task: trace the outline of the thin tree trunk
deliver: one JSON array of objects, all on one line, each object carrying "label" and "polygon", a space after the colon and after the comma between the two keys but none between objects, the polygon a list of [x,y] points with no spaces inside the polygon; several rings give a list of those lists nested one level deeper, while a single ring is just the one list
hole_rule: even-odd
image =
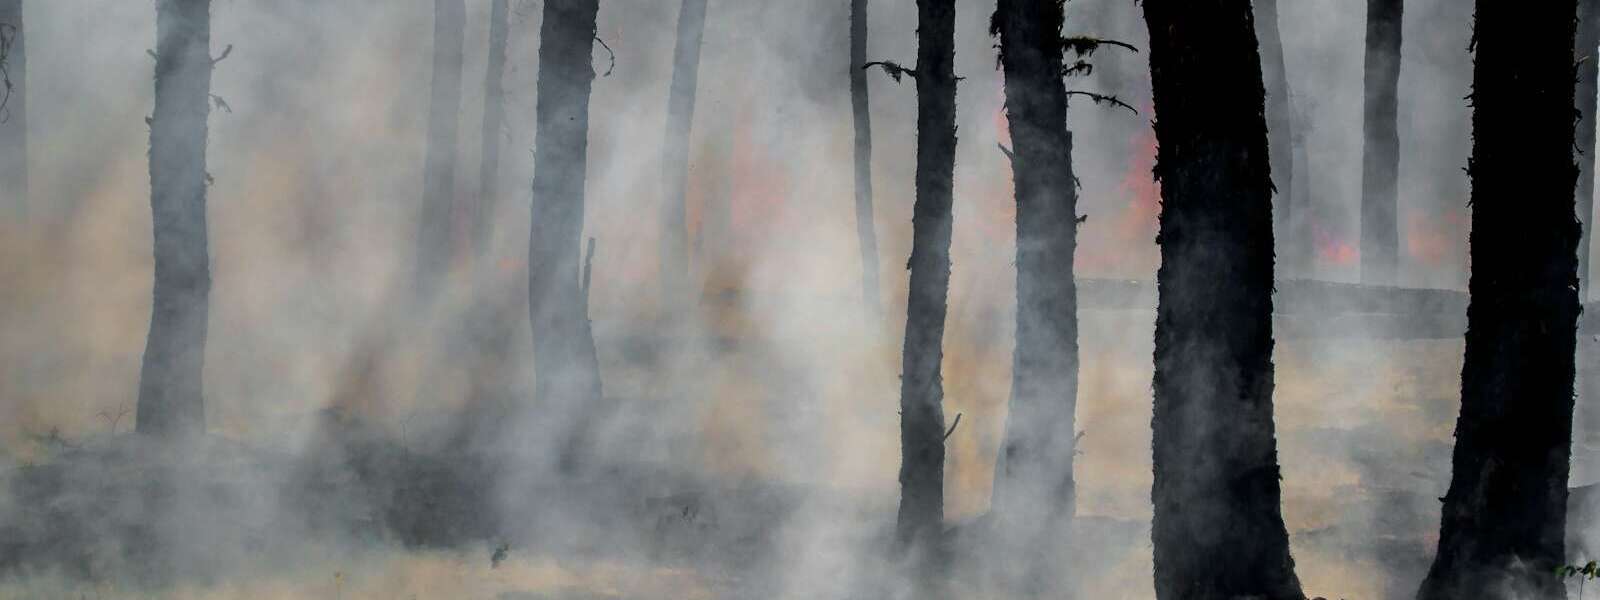
[{"label": "thin tree trunk", "polygon": [[1396,284],[1399,269],[1398,198],[1399,142],[1397,127],[1398,89],[1401,56],[1403,0],[1368,0],[1364,68],[1364,131],[1360,253],[1362,282],[1370,284]]},{"label": "thin tree trunk", "polygon": [[155,264],[152,317],[142,364],[137,409],[137,431],[169,438],[197,435],[205,431],[202,377],[207,326],[210,279],[206,214],[206,165],[207,131],[213,63],[210,54],[210,0],[159,0],[157,4],[157,36],[155,78],[155,107],[150,129],[150,168]]},{"label": "thin tree trunk", "polygon": [[1294,194],[1293,119],[1276,0],[1255,0],[1256,29],[1260,40],[1260,50],[1263,61],[1263,79],[1267,91],[1266,106],[1270,161],[1274,188],[1273,216],[1280,275],[1302,275],[1303,264],[1297,258],[1308,253],[1303,248],[1312,242],[1294,235],[1296,217],[1304,218],[1296,214],[1298,198]]},{"label": "thin tree trunk", "polygon": [[1143,4],[1150,37],[1150,61],[1158,151],[1157,172],[1163,202],[1158,239],[1161,253],[1154,358],[1153,538],[1156,594],[1161,600],[1242,598],[1303,599],[1280,510],[1280,488],[1273,417],[1272,310],[1273,258],[1270,173],[1262,75],[1249,0],[1145,0]]},{"label": "thin tree trunk", "polygon": [[1066,126],[1066,91],[1062,80],[1064,7],[1063,0],[999,0],[990,31],[999,37],[1000,63],[1004,71],[1006,107],[1014,147],[1012,161],[1017,209],[1017,315],[1010,408],[993,489],[994,512],[1010,532],[1030,531],[1048,537],[1060,534],[1058,527],[1073,516],[1075,501],[1073,470],[1078,359],[1076,288],[1073,265],[1076,242],[1076,191],[1071,159],[1072,137]]},{"label": "thin tree trunk", "polygon": [[690,133],[694,116],[699,65],[706,15],[706,0],[683,0],[680,9],[673,74],[669,93],[667,125],[663,153],[663,171],[666,201],[662,208],[663,235],[661,239],[660,270],[663,297],[666,307],[678,307],[688,298],[688,268],[686,187]]},{"label": "thin tree trunk", "polygon": [[455,188],[464,38],[464,0],[434,0],[434,18],[432,72],[422,203],[419,219],[418,258],[416,262],[416,297],[424,304],[436,295],[451,264],[455,235],[461,221],[455,197]]},{"label": "thin tree trunk", "polygon": [[1564,584],[1551,572],[1563,563],[1572,424],[1577,317],[1577,254],[1581,229],[1575,218],[1574,104],[1575,72],[1573,61],[1576,0],[1532,3],[1478,1],[1475,16],[1472,154],[1468,169],[1472,181],[1468,326],[1450,487],[1443,500],[1438,552],[1417,597],[1424,600],[1452,598],[1565,598]]},{"label": "thin tree trunk", "polygon": [[1594,188],[1595,166],[1597,97],[1600,93],[1600,58],[1597,54],[1600,43],[1600,0],[1580,0],[1575,62],[1579,65],[1576,104],[1580,117],[1576,133],[1579,156],[1579,176],[1577,182],[1577,215],[1583,227],[1578,252],[1578,274],[1580,281],[1580,299],[1588,296],[1590,280],[1590,252],[1594,220]]},{"label": "thin tree trunk", "polygon": [[3,79],[0,83],[0,190],[5,190],[6,201],[0,207],[10,211],[12,218],[26,214],[28,207],[28,189],[27,170],[28,154],[26,100],[26,79],[27,63],[22,0],[0,0],[0,68]]},{"label": "thin tree trunk", "polygon": [[850,57],[849,76],[855,137],[854,136],[856,222],[861,259],[863,299],[870,315],[877,316],[881,311],[879,284],[879,265],[873,206],[872,174],[871,169],[872,143],[869,92],[865,69],[868,32],[868,0],[851,0],[850,31]]},{"label": "thin tree trunk", "polygon": [[498,182],[502,131],[505,115],[503,80],[507,58],[509,0],[492,0],[481,141],[480,190],[475,207],[471,239],[475,241],[475,253],[481,257],[487,250],[494,233],[492,225],[498,205]]},{"label": "thin tree trunk", "polygon": [[914,76],[918,94],[918,127],[912,253],[909,261],[910,279],[903,355],[901,401],[902,463],[899,476],[902,491],[897,520],[897,539],[903,548],[915,547],[924,551],[934,551],[939,543],[943,516],[944,422],[941,367],[950,271],[954,161],[956,145],[954,52],[955,0],[918,0],[918,62]]},{"label": "thin tree trunk", "polygon": [[583,229],[590,97],[595,74],[591,61],[599,0],[546,0],[540,35],[540,69],[537,80],[536,143],[529,263],[530,320],[533,332],[537,406],[542,413],[571,419],[567,426],[550,430],[566,437],[558,442],[560,468],[570,473],[583,467],[591,452],[590,430],[600,415],[601,389],[594,342],[579,280],[579,249]]},{"label": "thin tree trunk", "polygon": [[[468,314],[470,339],[476,354],[472,363],[473,372],[468,399],[476,420],[467,420],[469,438],[461,441],[471,443],[471,437],[486,433],[500,421],[503,415],[493,410],[494,400],[503,399],[511,390],[509,357],[513,329],[506,325],[514,320],[520,294],[511,293],[493,260],[494,217],[498,209],[500,147],[505,114],[503,79],[507,56],[509,0],[492,0],[481,141],[482,145],[478,195],[473,212],[472,251],[475,289],[473,310]],[[483,439],[498,439],[491,435],[483,435]]]}]

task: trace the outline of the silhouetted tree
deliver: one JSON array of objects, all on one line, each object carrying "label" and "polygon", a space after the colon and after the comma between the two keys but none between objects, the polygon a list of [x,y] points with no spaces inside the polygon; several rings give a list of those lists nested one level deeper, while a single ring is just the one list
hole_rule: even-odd
[{"label": "silhouetted tree", "polygon": [[690,133],[694,115],[699,65],[706,15],[706,0],[682,0],[678,22],[677,41],[668,102],[667,123],[663,154],[663,171],[666,200],[662,208],[663,231],[660,254],[660,273],[664,304],[669,307],[676,307],[686,300],[688,285],[687,208],[686,187]]},{"label": "silhouetted tree", "polygon": [[871,165],[872,149],[871,120],[868,85],[865,70],[868,29],[868,0],[851,0],[850,25],[850,86],[854,126],[855,212],[862,271],[863,298],[870,315],[877,315],[881,310],[879,286],[879,265],[874,215]]},{"label": "silhouetted tree", "polygon": [[581,467],[590,450],[590,429],[600,412],[601,391],[596,352],[579,274],[579,246],[583,228],[588,140],[589,102],[595,73],[591,59],[597,27],[598,0],[546,0],[541,24],[537,92],[535,167],[529,259],[530,314],[533,333],[537,404],[543,412],[573,419],[561,433],[568,438],[559,442],[561,468],[569,473]]},{"label": "silhouetted tree", "polygon": [[27,167],[28,155],[26,97],[26,78],[27,62],[22,0],[0,0],[0,188],[7,199],[0,207],[15,211],[13,215],[24,213],[28,207],[28,192]]},{"label": "silhouetted tree", "polygon": [[1076,192],[1071,153],[1072,137],[1066,126],[1067,93],[1062,79],[1065,45],[1062,35],[1065,0],[999,0],[991,24],[991,33],[999,37],[999,62],[1004,71],[1005,105],[1012,142],[1011,165],[1015,183],[1017,242],[1017,313],[1011,397],[1004,438],[993,486],[993,511],[1008,534],[1034,533],[1029,539],[1050,539],[1074,513],[1075,495],[1073,475],[1078,358],[1076,285],[1073,264],[1076,242]]},{"label": "silhouetted tree", "polygon": [[1576,103],[1580,118],[1577,129],[1577,146],[1579,153],[1579,175],[1577,183],[1577,214],[1583,227],[1578,252],[1578,274],[1580,282],[1580,300],[1587,297],[1590,280],[1590,252],[1594,221],[1594,187],[1595,165],[1597,96],[1600,92],[1600,56],[1596,55],[1600,42],[1600,0],[1580,0],[1575,63],[1579,64]]},{"label": "silhouetted tree", "polygon": [[1367,0],[1366,34],[1364,68],[1364,131],[1360,256],[1362,281],[1371,284],[1395,284],[1399,269],[1398,198],[1399,143],[1397,128],[1398,89],[1401,55],[1403,0]]},{"label": "silhouetted tree", "polygon": [[207,120],[211,103],[210,0],[158,0],[154,114],[151,120],[149,161],[154,242],[154,276],[152,317],[141,368],[136,427],[138,432],[167,437],[184,437],[203,433],[205,425],[202,379],[211,283],[206,215],[206,189],[210,177],[206,171]]},{"label": "silhouetted tree", "polygon": [[1150,64],[1158,148],[1156,175],[1161,185],[1159,297],[1154,343],[1153,532],[1156,595],[1163,600],[1240,598],[1303,599],[1281,514],[1273,416],[1272,311],[1273,257],[1270,172],[1262,76],[1250,0],[1145,0],[1143,4],[1150,37]]},{"label": "silhouetted tree", "polygon": [[1276,0],[1256,0],[1254,4],[1257,30],[1263,63],[1263,75],[1266,92],[1266,114],[1274,194],[1273,210],[1275,237],[1280,275],[1299,275],[1304,267],[1301,259],[1309,254],[1311,241],[1295,235],[1295,221],[1304,216],[1296,215],[1298,199],[1294,193],[1294,163],[1293,156],[1294,134],[1293,117]]},{"label": "silhouetted tree", "polygon": [[942,347],[948,303],[953,192],[953,173],[956,150],[954,48],[955,0],[918,0],[918,63],[913,71],[891,63],[878,63],[896,79],[908,74],[916,82],[918,99],[917,122],[918,128],[912,251],[908,265],[910,277],[902,366],[901,407],[902,461],[899,478],[903,490],[898,511],[896,537],[901,547],[935,552],[940,542],[943,515],[944,419],[941,375]]},{"label": "silhouetted tree", "polygon": [[455,199],[455,187],[463,56],[465,11],[464,0],[434,0],[433,52],[422,204],[420,213],[415,285],[417,297],[425,302],[437,293],[441,279],[450,267],[458,217]]},{"label": "silhouetted tree", "polygon": [[1472,181],[1468,326],[1450,487],[1443,500],[1438,552],[1417,597],[1423,600],[1454,598],[1566,598],[1564,585],[1551,571],[1563,563],[1571,442],[1578,300],[1576,274],[1580,227],[1575,218],[1574,83],[1575,0],[1523,3],[1480,0],[1474,17],[1473,150],[1467,167]]}]

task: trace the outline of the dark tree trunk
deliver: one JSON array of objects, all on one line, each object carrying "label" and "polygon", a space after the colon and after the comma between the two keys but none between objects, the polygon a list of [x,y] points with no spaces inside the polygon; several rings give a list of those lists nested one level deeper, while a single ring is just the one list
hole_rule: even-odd
[{"label": "dark tree trunk", "polygon": [[903,547],[917,546],[930,550],[939,544],[943,517],[944,421],[941,367],[950,271],[954,163],[956,146],[954,52],[955,0],[918,0],[918,61],[914,76],[918,92],[916,169],[912,252],[908,265],[910,276],[902,371],[901,410],[902,462],[899,477],[902,489],[897,521],[897,539]]},{"label": "dark tree trunk", "polygon": [[1583,227],[1578,252],[1578,274],[1580,281],[1580,298],[1587,297],[1590,283],[1590,252],[1594,218],[1594,193],[1596,125],[1597,96],[1600,92],[1600,56],[1596,55],[1600,42],[1600,0],[1580,0],[1575,62],[1579,65],[1576,102],[1580,117],[1576,134],[1579,153],[1579,174],[1577,184],[1577,215]]},{"label": "dark tree trunk", "polygon": [[1366,34],[1364,68],[1364,131],[1360,253],[1362,282],[1370,284],[1396,284],[1399,269],[1398,198],[1399,143],[1397,128],[1398,86],[1401,58],[1403,0],[1367,0]]},{"label": "dark tree trunk", "polygon": [[1473,147],[1468,169],[1472,183],[1468,325],[1451,483],[1443,502],[1438,553],[1417,597],[1424,600],[1452,598],[1565,598],[1565,587],[1551,571],[1563,563],[1572,420],[1578,301],[1576,272],[1580,227],[1575,218],[1574,105],[1575,0],[1523,3],[1478,1],[1475,16],[1473,107]]},{"label": "dark tree trunk", "polygon": [[670,308],[680,306],[687,299],[688,281],[688,268],[686,187],[690,133],[694,116],[699,65],[706,15],[706,0],[681,0],[673,74],[669,93],[667,123],[663,154],[663,172],[666,201],[662,208],[663,231],[660,254],[660,273],[664,304]]},{"label": "dark tree trunk", "polygon": [[1156,594],[1161,600],[1238,598],[1303,599],[1280,510],[1280,488],[1273,417],[1272,310],[1273,258],[1270,167],[1264,111],[1264,89],[1250,0],[1145,0],[1158,153],[1156,172],[1163,201],[1158,239],[1162,261],[1158,274],[1158,308],[1155,333],[1153,444],[1153,533]]},{"label": "dark tree trunk", "polygon": [[455,187],[464,38],[464,0],[434,0],[434,18],[432,72],[422,203],[419,219],[418,257],[416,267],[416,297],[424,303],[435,296],[441,286],[441,281],[451,265],[455,235],[461,221],[455,199]]},{"label": "dark tree trunk", "polygon": [[567,473],[583,467],[591,449],[590,430],[600,412],[601,392],[595,347],[579,278],[580,246],[584,217],[590,95],[595,74],[591,61],[599,0],[546,0],[540,34],[540,69],[537,80],[536,143],[529,263],[530,314],[534,344],[536,405],[543,415],[560,415],[572,421],[557,430],[567,438],[558,442],[560,468]]},{"label": "dark tree trunk", "polygon": [[0,68],[3,79],[0,83],[0,190],[4,190],[5,200],[0,203],[0,209],[11,211],[12,217],[24,215],[28,209],[26,85],[26,50],[22,0],[0,0]]},{"label": "dark tree trunk", "polygon": [[1296,219],[1304,217],[1296,214],[1298,198],[1294,194],[1294,161],[1293,156],[1294,132],[1289,90],[1277,9],[1277,0],[1255,0],[1254,5],[1266,95],[1266,115],[1268,131],[1269,153],[1274,189],[1273,215],[1275,236],[1280,275],[1300,275],[1304,266],[1300,258],[1308,254],[1311,241],[1294,235]]},{"label": "dark tree trunk", "polygon": [[492,0],[481,141],[480,190],[473,213],[473,229],[471,237],[475,244],[475,254],[481,256],[486,252],[494,233],[492,226],[497,208],[500,153],[505,114],[503,81],[507,57],[509,0]]},{"label": "dark tree trunk", "polygon": [[868,0],[851,0],[850,31],[850,59],[849,76],[854,127],[855,189],[856,222],[861,259],[863,296],[869,315],[878,315],[881,311],[879,284],[879,265],[873,206],[871,161],[872,151],[871,120],[868,85],[865,71],[868,31]]},{"label": "dark tree trunk", "polygon": [[150,126],[150,168],[155,264],[152,317],[142,364],[137,410],[137,431],[169,438],[202,434],[205,428],[202,380],[210,286],[206,202],[207,171],[206,166],[207,131],[213,63],[210,54],[210,0],[158,0],[157,5],[157,36],[155,78],[155,110]]},{"label": "dark tree trunk", "polygon": [[1076,288],[1073,265],[1076,242],[1076,193],[1071,158],[1071,136],[1066,126],[1066,91],[1062,80],[1064,0],[999,0],[990,30],[998,38],[1013,152],[1012,164],[1017,208],[1017,309],[1011,402],[993,488],[993,511],[1008,532],[1030,531],[1048,538],[1074,513],[1075,498],[1073,467],[1078,360]]}]

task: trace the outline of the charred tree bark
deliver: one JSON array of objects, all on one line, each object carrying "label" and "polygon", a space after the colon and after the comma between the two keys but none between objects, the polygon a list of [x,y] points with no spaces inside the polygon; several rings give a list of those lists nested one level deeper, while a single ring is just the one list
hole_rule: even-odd
[{"label": "charred tree bark", "polygon": [[435,296],[441,286],[441,281],[451,265],[455,235],[460,223],[455,193],[465,16],[464,0],[434,0],[434,17],[432,71],[422,203],[420,210],[415,283],[417,298],[424,304]]},{"label": "charred tree bark", "polygon": [[948,302],[953,193],[953,173],[956,147],[954,49],[955,0],[918,0],[918,62],[914,74],[918,95],[918,127],[912,252],[908,265],[910,275],[902,370],[901,405],[902,462],[899,479],[903,489],[897,516],[897,539],[903,548],[934,549],[940,542],[943,515],[944,421],[941,374],[942,346]]},{"label": "charred tree bark", "polygon": [[660,273],[664,305],[670,308],[681,306],[687,299],[688,288],[687,205],[687,179],[689,140],[694,115],[699,65],[706,15],[706,0],[683,0],[680,9],[673,74],[669,92],[667,125],[663,153],[663,171],[666,201],[662,208],[663,231],[660,254]]},{"label": "charred tree bark", "polygon": [[1294,135],[1293,118],[1277,8],[1277,0],[1255,0],[1254,5],[1266,95],[1266,113],[1270,159],[1274,189],[1273,216],[1279,270],[1282,275],[1300,274],[1304,266],[1300,258],[1310,253],[1311,241],[1294,235],[1296,219],[1304,216],[1296,214],[1298,198],[1294,194],[1294,160],[1293,155]]},{"label": "charred tree bark", "polygon": [[28,207],[28,186],[27,171],[28,153],[26,99],[26,79],[27,63],[22,0],[0,0],[0,190],[5,190],[6,201],[0,208],[10,210],[14,216],[26,214]]},{"label": "charred tree bark", "polygon": [[536,405],[547,415],[560,415],[572,421],[558,431],[566,438],[557,442],[559,467],[569,474],[582,468],[591,451],[590,431],[600,414],[601,391],[596,352],[579,277],[580,249],[584,218],[590,96],[595,75],[591,60],[599,0],[546,0],[540,34],[540,71],[537,79],[536,142],[529,263],[530,316],[534,343]]},{"label": "charred tree bark", "polygon": [[865,71],[868,30],[868,0],[851,0],[850,33],[850,60],[849,75],[854,127],[855,204],[857,233],[861,256],[863,299],[870,315],[878,315],[881,311],[879,284],[879,264],[874,214],[871,164],[872,150],[871,120],[868,85]]},{"label": "charred tree bark", "polygon": [[1576,135],[1579,158],[1579,173],[1577,183],[1577,213],[1582,229],[1578,254],[1578,274],[1580,282],[1580,298],[1587,298],[1591,279],[1590,266],[1590,252],[1594,221],[1594,193],[1597,95],[1600,95],[1600,57],[1596,54],[1600,45],[1600,0],[1580,0],[1575,62],[1579,65],[1576,98],[1579,119]]},{"label": "charred tree bark", "polygon": [[1073,469],[1078,362],[1077,303],[1073,263],[1076,244],[1076,190],[1071,158],[1071,135],[1066,126],[1067,98],[1062,79],[1064,0],[999,0],[990,29],[999,39],[1000,64],[1004,71],[1005,103],[1013,145],[1012,165],[1017,209],[1017,309],[1011,402],[993,490],[993,511],[1008,533],[1030,532],[1050,538],[1060,534],[1059,526],[1073,516],[1075,501]]},{"label": "charred tree bark", "polygon": [[1403,0],[1367,0],[1367,12],[1364,69],[1364,133],[1360,256],[1362,282],[1370,284],[1396,284],[1399,265],[1398,200],[1399,139],[1397,130],[1398,84],[1401,57]]},{"label": "charred tree bark", "polygon": [[1580,227],[1575,218],[1574,101],[1575,0],[1523,3],[1480,0],[1476,7],[1472,153],[1468,169],[1472,183],[1471,273],[1461,409],[1456,426],[1451,485],[1443,501],[1438,552],[1417,598],[1565,598],[1564,584],[1551,572],[1563,563],[1572,421],[1578,303],[1576,274]]},{"label": "charred tree bark", "polygon": [[157,4],[157,32],[154,114],[150,124],[150,168],[154,245],[154,278],[152,317],[141,368],[136,425],[137,432],[170,438],[203,434],[205,427],[202,379],[211,283],[206,215],[206,152],[212,69],[209,0],[159,0]]},{"label": "charred tree bark", "polygon": [[1249,0],[1146,0],[1143,4],[1150,37],[1150,60],[1158,151],[1156,171],[1163,202],[1158,239],[1162,261],[1157,280],[1158,304],[1154,344],[1153,489],[1153,535],[1156,594],[1161,600],[1242,598],[1303,599],[1280,510],[1280,488],[1273,417],[1272,310],[1273,258],[1270,167],[1264,111],[1264,87]]}]

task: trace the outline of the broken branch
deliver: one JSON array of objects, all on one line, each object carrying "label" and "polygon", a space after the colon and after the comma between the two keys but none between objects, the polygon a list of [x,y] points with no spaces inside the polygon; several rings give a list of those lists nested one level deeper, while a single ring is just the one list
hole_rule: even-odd
[{"label": "broken branch", "polygon": [[914,79],[919,77],[918,72],[912,69],[908,69],[897,63],[892,61],[877,61],[866,63],[861,69],[866,70],[876,66],[880,68],[894,80],[897,84],[901,82],[903,76],[908,76]]},{"label": "broken branch", "polygon": [[225,48],[221,55],[211,60],[211,64],[214,66],[229,57],[233,49],[233,45],[229,43]]},{"label": "broken branch", "polygon": [[1137,115],[1139,114],[1138,110],[1114,96],[1084,91],[1069,90],[1065,93],[1069,96],[1076,95],[1086,96],[1091,99],[1096,105],[1105,104],[1125,108]]},{"label": "broken branch", "polygon": [[962,413],[958,413],[949,428],[945,433],[942,440],[946,440],[953,434],[960,422],[962,417]]}]

